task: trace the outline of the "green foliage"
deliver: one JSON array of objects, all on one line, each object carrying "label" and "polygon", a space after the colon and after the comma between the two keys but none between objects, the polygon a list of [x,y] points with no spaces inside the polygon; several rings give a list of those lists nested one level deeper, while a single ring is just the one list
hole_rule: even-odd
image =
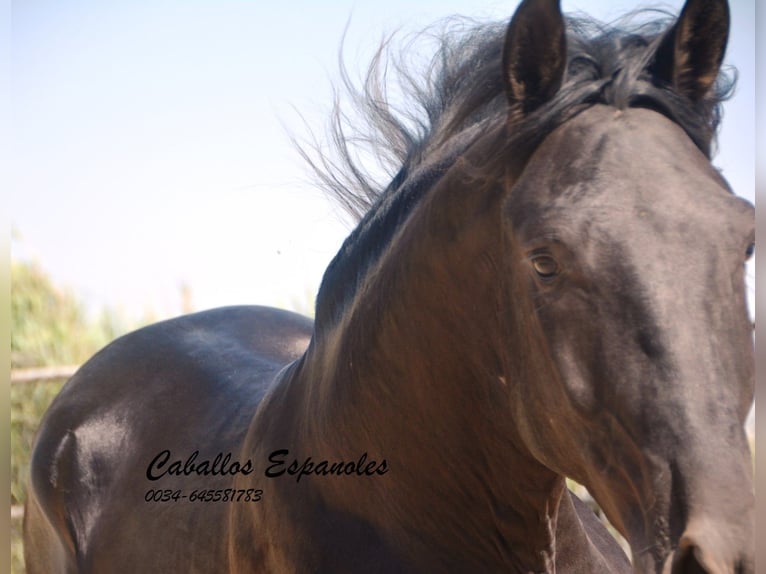
[{"label": "green foliage", "polygon": [[11,524],[11,574],[22,574],[25,572],[23,556],[22,531],[21,520],[14,520]]},{"label": "green foliage", "polygon": [[104,319],[96,323],[89,322],[80,304],[71,293],[55,288],[46,274],[35,264],[14,262],[11,271],[11,368],[77,364],[85,360],[115,335],[114,327]]}]

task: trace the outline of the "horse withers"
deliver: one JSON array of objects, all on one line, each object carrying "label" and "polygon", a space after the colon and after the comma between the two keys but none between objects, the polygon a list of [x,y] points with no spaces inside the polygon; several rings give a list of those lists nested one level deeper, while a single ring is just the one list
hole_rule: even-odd
[{"label": "horse withers", "polygon": [[[360,187],[351,189],[338,174],[324,174],[340,200],[364,214],[326,272],[317,298],[316,321],[262,307],[235,307],[199,313],[150,326],[119,339],[97,354],[67,383],[42,421],[34,449],[25,523],[25,548],[28,572],[382,573],[493,572],[754,574],[754,500],[750,452],[742,426],[753,400],[753,347],[745,297],[744,264],[754,244],[753,207],[734,195],[709,158],[727,82],[719,73],[729,32],[726,0],[687,0],[678,18],[665,28],[647,25],[621,29],[563,17],[557,0],[523,0],[508,26],[476,25],[445,33],[428,75],[404,80],[425,118],[420,124],[398,119],[377,92],[366,107],[388,151],[402,159],[395,178],[383,191],[364,181],[355,165],[347,168]],[[631,547],[632,564],[591,511],[565,487],[566,476],[584,484]]]}]

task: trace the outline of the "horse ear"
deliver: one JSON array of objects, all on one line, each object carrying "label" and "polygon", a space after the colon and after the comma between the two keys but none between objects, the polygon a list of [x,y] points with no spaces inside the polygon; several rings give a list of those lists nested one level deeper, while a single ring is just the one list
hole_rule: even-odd
[{"label": "horse ear", "polygon": [[506,92],[512,111],[519,111],[524,114],[531,112],[554,96],[561,86],[566,65],[566,45],[565,26],[560,7],[560,0],[523,0],[517,9],[507,29],[503,57],[503,67]]},{"label": "horse ear", "polygon": [[658,48],[650,70],[656,77],[693,101],[698,101],[706,95],[715,82],[719,72],[726,48],[729,28],[729,8],[726,0],[687,0],[674,26],[664,35]]}]

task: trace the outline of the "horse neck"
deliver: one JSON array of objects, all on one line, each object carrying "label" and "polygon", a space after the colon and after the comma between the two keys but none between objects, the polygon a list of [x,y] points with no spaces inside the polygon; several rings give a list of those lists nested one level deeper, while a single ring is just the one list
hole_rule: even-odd
[{"label": "horse neck", "polygon": [[[324,498],[339,506],[353,499],[356,514],[365,514],[359,500],[383,500],[369,519],[407,545],[413,545],[412,554],[437,551],[448,566],[473,560],[465,566],[542,572],[551,566],[557,506],[564,487],[563,479],[534,460],[524,446],[509,414],[509,387],[527,383],[521,359],[532,354],[513,294],[511,260],[501,223],[501,189],[497,187],[474,194],[457,166],[428,195],[367,274],[342,319],[314,340],[296,377],[306,377],[307,402],[316,413],[303,436],[321,450],[344,460],[357,459],[362,451],[379,460],[385,458],[391,471],[383,478],[365,481],[323,482]],[[356,488],[360,496],[348,496]]]}]

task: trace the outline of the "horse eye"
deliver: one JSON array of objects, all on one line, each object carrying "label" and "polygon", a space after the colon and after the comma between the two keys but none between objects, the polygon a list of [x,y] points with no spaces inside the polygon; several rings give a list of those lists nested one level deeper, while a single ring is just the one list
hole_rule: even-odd
[{"label": "horse eye", "polygon": [[746,251],[746,260],[748,260],[753,256],[755,249],[755,243],[750,243],[747,248]]},{"label": "horse eye", "polygon": [[556,260],[552,257],[548,255],[537,255],[532,260],[532,265],[535,271],[542,280],[550,280],[559,274],[559,266]]}]

